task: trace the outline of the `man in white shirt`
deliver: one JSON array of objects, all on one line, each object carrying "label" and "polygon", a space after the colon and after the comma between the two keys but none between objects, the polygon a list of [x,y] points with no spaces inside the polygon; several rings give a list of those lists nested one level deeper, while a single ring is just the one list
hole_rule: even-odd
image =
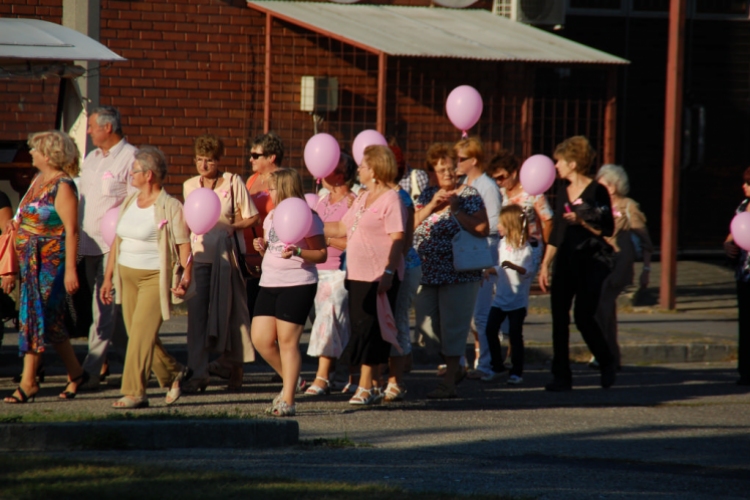
[{"label": "man in white shirt", "polygon": [[116,108],[105,106],[94,109],[89,115],[87,131],[96,149],[87,155],[81,167],[79,190],[79,223],[80,231],[78,272],[81,288],[76,296],[76,309],[79,316],[79,325],[83,317],[84,325],[88,325],[86,319],[91,318],[85,309],[89,307],[93,315],[88,335],[88,352],[82,367],[91,376],[87,388],[98,388],[101,372],[115,329],[117,319],[114,302],[108,305],[100,301],[99,294],[110,248],[101,234],[101,220],[107,211],[122,204],[127,194],[135,190],[130,185],[130,173],[137,151],[123,136],[119,112]]}]

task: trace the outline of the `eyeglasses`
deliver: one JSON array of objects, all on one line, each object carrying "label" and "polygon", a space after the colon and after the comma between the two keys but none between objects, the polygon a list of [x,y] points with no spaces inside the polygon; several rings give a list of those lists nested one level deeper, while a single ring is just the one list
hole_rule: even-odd
[{"label": "eyeglasses", "polygon": [[141,169],[138,170],[131,170],[131,175],[133,175],[138,173],[142,173],[145,171]]},{"label": "eyeglasses", "polygon": [[505,181],[508,177],[508,175],[497,175],[499,176],[494,176],[493,178],[497,183],[501,183]]},{"label": "eyeglasses", "polygon": [[446,168],[442,169],[438,169],[434,170],[435,174],[438,176],[452,175],[456,172],[455,168]]},{"label": "eyeglasses", "polygon": [[257,160],[262,157],[263,157],[267,156],[263,153],[250,153],[250,158],[253,160]]},{"label": "eyeglasses", "polygon": [[460,155],[457,159],[459,164],[460,163],[466,161],[470,158],[466,157],[460,157]]}]

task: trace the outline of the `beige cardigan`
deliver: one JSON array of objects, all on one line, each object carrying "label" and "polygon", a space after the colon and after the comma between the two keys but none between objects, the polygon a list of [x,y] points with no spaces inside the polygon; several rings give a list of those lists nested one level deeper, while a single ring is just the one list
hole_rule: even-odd
[{"label": "beige cardigan", "polygon": [[[179,261],[176,245],[190,243],[190,231],[184,219],[182,204],[163,189],[154,203],[160,266],[159,272],[160,302],[163,320],[168,320],[170,316],[170,294],[172,303],[177,304],[184,300],[171,294],[173,269]],[[112,249],[115,260],[114,264],[113,286],[116,291],[122,290],[122,284],[118,269],[117,260],[119,253],[121,238],[116,237]],[[126,198],[120,208],[118,223],[129,206],[136,200],[139,193],[135,192]],[[117,304],[121,304],[121,294],[116,292],[115,299]]]}]

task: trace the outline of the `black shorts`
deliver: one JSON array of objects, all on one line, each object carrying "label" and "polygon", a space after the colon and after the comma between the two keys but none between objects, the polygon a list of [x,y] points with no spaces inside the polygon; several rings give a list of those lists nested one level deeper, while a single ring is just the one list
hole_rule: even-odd
[{"label": "black shorts", "polygon": [[317,291],[317,283],[312,284],[284,287],[261,287],[255,302],[253,317],[260,316],[271,316],[284,321],[300,325],[305,325],[307,318],[314,303],[314,299]]}]

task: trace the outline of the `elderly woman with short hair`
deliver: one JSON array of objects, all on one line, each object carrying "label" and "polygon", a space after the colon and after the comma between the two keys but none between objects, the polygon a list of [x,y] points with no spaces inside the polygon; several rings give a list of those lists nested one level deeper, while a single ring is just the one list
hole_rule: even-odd
[{"label": "elderly woman with short hair", "polygon": [[456,271],[453,264],[452,238],[463,228],[478,237],[486,237],[489,231],[487,214],[481,194],[473,187],[460,183],[452,149],[439,146],[428,149],[428,158],[432,158],[439,186],[429,187],[422,192],[416,204],[414,244],[422,264],[421,287],[417,293],[415,305],[417,333],[422,335],[430,352],[439,351],[446,364],[443,378],[436,389],[427,394],[430,399],[456,398],[456,384],[463,376],[459,361],[466,348],[466,339],[482,278],[482,271]]},{"label": "elderly woman with short hair", "polygon": [[[181,302],[191,284],[192,268],[189,230],[183,218],[183,208],[180,202],[168,194],[162,186],[167,173],[167,163],[162,151],[152,146],[143,146],[136,155],[131,172],[132,184],[138,191],[128,196],[120,208],[113,248],[109,255],[100,297],[105,304],[111,304],[113,288],[117,290],[116,301],[122,305],[123,317],[129,338],[123,373],[121,391],[124,396],[112,405],[115,409],[135,409],[149,406],[146,390],[152,368],[161,387],[169,387],[165,402],[170,405],[181,396],[180,382],[190,377],[189,369],[180,365],[164,348],[157,335],[163,321],[170,318],[170,302]],[[185,268],[177,285],[172,284],[173,270],[178,264]]]},{"label": "elderly woman with short hair", "polygon": [[[205,390],[211,373],[228,380],[228,390],[240,390],[243,382],[243,363],[255,361],[255,354],[250,337],[251,312],[248,308],[247,291],[239,266],[239,259],[243,259],[246,248],[243,232],[259,220],[258,211],[239,175],[221,171],[221,159],[224,153],[224,142],[216,136],[207,134],[197,137],[194,144],[195,162],[198,175],[184,182],[183,191],[185,201],[196,189],[205,188],[215,192],[221,204],[220,216],[215,226],[203,235],[192,234],[191,241],[194,264],[195,295],[189,299],[187,336],[188,348],[188,364],[194,375],[191,381],[182,386],[186,393]],[[219,358],[209,364],[210,351],[221,353]]]},{"label": "elderly woman with short hair", "polygon": [[396,179],[397,167],[394,155],[387,146],[369,146],[365,149],[362,162],[359,167],[359,179],[366,190],[354,202],[340,222],[325,223],[325,236],[333,238],[347,237],[347,283],[351,326],[351,365],[361,365],[361,373],[357,392],[348,402],[353,405],[369,405],[379,400],[382,395],[373,390],[373,381],[378,365],[388,363],[391,344],[382,338],[377,303],[379,294],[385,294],[393,312],[400,282],[404,274],[404,261],[403,252],[406,212],[397,192],[390,187]]},{"label": "elderly woman with short hair", "polygon": [[[648,232],[645,215],[640,211],[638,203],[627,197],[630,189],[628,175],[622,166],[607,164],[600,167],[595,179],[608,190],[610,196],[615,225],[613,234],[605,240],[615,249],[614,268],[603,283],[596,318],[603,332],[615,360],[615,364],[619,368],[621,364],[619,346],[617,340],[617,298],[624,288],[632,283],[634,276],[633,266],[637,256],[634,239],[638,241],[642,251],[643,266],[639,281],[640,288],[646,288],[649,282],[651,257],[653,252],[653,245]],[[598,368],[598,361],[593,357],[589,365]]]},{"label": "elderly woman with short hair", "polygon": [[[33,399],[40,389],[36,379],[37,370],[47,343],[52,344],[63,360],[68,374],[68,383],[60,398],[73,400],[79,387],[87,382],[88,376],[79,363],[71,346],[64,318],[66,294],[74,294],[79,287],[76,269],[78,225],[78,204],[77,191],[72,177],[78,174],[78,150],[68,135],[58,131],[49,131],[30,135],[28,143],[31,149],[32,163],[39,171],[19,204],[16,219],[8,223],[5,231],[16,230],[15,248],[22,277],[19,310],[19,352],[25,362],[20,383],[15,392],[3,401],[10,404],[26,403]],[[6,294],[14,288],[17,274],[2,275],[2,288]]]}]

